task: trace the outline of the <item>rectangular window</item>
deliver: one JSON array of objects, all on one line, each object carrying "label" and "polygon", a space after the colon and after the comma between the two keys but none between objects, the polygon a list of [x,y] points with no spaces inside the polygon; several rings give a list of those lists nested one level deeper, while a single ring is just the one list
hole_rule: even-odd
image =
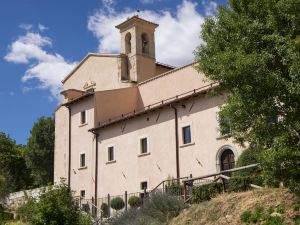
[{"label": "rectangular window", "polygon": [[[147,181],[142,182],[140,183],[140,187],[142,191],[140,194],[140,198],[143,198],[141,199],[148,197],[149,195],[148,191],[147,193],[148,185]],[[146,190],[146,194],[145,192]]]},{"label": "rectangular window", "polygon": [[80,196],[81,198],[85,198],[85,190],[81,190],[80,192]]},{"label": "rectangular window", "polygon": [[147,190],[148,189],[148,185],[147,181],[143,181],[145,182],[141,182],[141,190],[145,190],[146,189]]},{"label": "rectangular window", "polygon": [[141,154],[147,153],[148,151],[148,149],[147,138],[144,138],[140,139],[140,150]]},{"label": "rectangular window", "polygon": [[183,140],[183,144],[187,144],[191,143],[191,131],[190,126],[186,126],[182,128]]},{"label": "rectangular window", "polygon": [[86,165],[86,163],[85,154],[80,154],[80,167],[85,167]]},{"label": "rectangular window", "polygon": [[86,111],[81,111],[80,116],[80,122],[81,124],[85,124],[87,122],[86,119]]},{"label": "rectangular window", "polygon": [[231,130],[229,122],[227,118],[225,117],[220,117],[219,120],[220,132],[222,136],[226,136],[231,134]]},{"label": "rectangular window", "polygon": [[114,147],[112,146],[110,147],[108,147],[108,161],[113,161],[114,159]]}]

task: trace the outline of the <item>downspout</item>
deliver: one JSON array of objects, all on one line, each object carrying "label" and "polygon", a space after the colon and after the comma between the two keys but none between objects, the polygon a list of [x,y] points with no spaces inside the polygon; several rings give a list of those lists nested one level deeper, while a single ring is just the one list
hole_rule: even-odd
[{"label": "downspout", "polygon": [[178,180],[180,178],[180,174],[179,159],[179,144],[178,127],[178,111],[176,107],[171,104],[170,103],[170,107],[174,110],[175,119],[174,117],[175,123],[175,131],[176,147],[176,174]]},{"label": "downspout", "polygon": [[99,135],[98,133],[94,133],[96,141],[96,147],[95,162],[95,196],[94,194],[95,198],[95,202],[94,204],[97,208],[97,202],[98,194],[97,196],[98,188],[98,139]]},{"label": "downspout", "polygon": [[69,116],[69,142],[68,146],[69,144],[69,149],[68,164],[68,187],[71,188],[70,184],[71,186],[71,109],[70,107],[66,107],[68,108]]}]

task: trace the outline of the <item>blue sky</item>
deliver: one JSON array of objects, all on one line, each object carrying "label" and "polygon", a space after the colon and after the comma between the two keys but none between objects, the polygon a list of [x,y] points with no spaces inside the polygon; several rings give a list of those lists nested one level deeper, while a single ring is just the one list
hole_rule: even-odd
[{"label": "blue sky", "polygon": [[199,37],[200,27],[207,15],[213,15],[217,4],[226,4],[225,0],[133,0],[48,0],[0,0],[0,25],[1,29],[0,38],[0,131],[8,134],[20,144],[25,144],[33,124],[40,116],[52,116],[59,102],[59,93],[61,89],[60,80],[89,52],[119,52],[119,35],[114,26],[135,13],[138,8],[140,16],[160,24],[156,34],[156,46],[157,60],[172,65],[180,66],[193,60],[192,50],[201,42]]}]

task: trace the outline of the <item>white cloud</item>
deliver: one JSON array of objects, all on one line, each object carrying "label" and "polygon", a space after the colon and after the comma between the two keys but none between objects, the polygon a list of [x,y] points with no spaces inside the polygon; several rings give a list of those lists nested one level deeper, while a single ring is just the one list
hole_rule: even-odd
[{"label": "white cloud", "polygon": [[[199,36],[200,35],[201,25],[204,21],[205,17],[196,11],[197,4],[187,0],[183,0],[181,4],[177,6],[177,9],[175,13],[171,13],[171,11],[165,10],[157,12],[148,10],[140,11],[139,16],[143,18],[159,24],[156,33],[156,57],[158,61],[178,66],[192,62],[194,58],[193,52],[197,46],[201,43]],[[109,10],[100,9],[93,15],[88,18],[88,29],[93,32],[93,33],[99,41],[98,51],[106,53],[109,52],[119,52],[120,48],[120,36],[119,32],[114,26],[124,21],[136,13],[134,9],[126,9],[121,12],[117,12],[113,9]]]},{"label": "white cloud", "polygon": [[154,0],[141,0],[139,1],[143,4],[149,4],[154,3]]},{"label": "white cloud", "polygon": [[208,2],[204,0],[203,2],[202,0],[202,4],[204,7],[205,15],[208,16],[214,16],[216,13],[218,5],[216,2],[212,1],[208,1]]},{"label": "white cloud", "polygon": [[19,27],[19,28],[23,29],[27,31],[32,29],[33,25],[32,24],[28,24],[22,23],[24,24],[20,24]]},{"label": "white cloud", "polygon": [[34,88],[37,88],[50,90],[51,94],[51,98],[59,99],[59,93],[62,87],[61,85],[61,81],[75,66],[78,62],[69,62],[64,59],[60,54],[47,52],[44,48],[52,46],[52,41],[49,37],[42,36],[38,33],[28,32],[25,35],[21,36],[16,40],[9,46],[9,51],[4,58],[6,61],[18,64],[25,64],[29,66],[22,78],[22,81],[25,83],[30,80],[38,80],[38,85],[34,87],[28,87],[24,88],[24,92],[25,92]]},{"label": "white cloud", "polygon": [[38,24],[38,29],[42,32],[49,29],[48,28],[48,27],[45,26],[41,24]]}]

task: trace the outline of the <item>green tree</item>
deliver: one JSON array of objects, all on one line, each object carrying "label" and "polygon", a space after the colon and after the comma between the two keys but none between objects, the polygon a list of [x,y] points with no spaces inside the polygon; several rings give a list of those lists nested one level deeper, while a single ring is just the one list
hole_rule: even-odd
[{"label": "green tree", "polygon": [[31,129],[31,134],[28,140],[27,146],[29,153],[28,152],[27,163],[28,167],[32,170],[32,175],[34,179],[34,184],[38,186],[42,185],[46,185],[53,182],[54,168],[54,128],[55,130],[54,119],[51,117],[41,117],[33,126],[32,131]]},{"label": "green tree", "polygon": [[30,170],[26,166],[25,158],[27,153],[26,149],[21,145],[17,145],[10,137],[3,133],[0,133],[0,176],[2,177],[2,181],[0,185],[3,188],[8,192],[18,191],[30,187],[32,181],[30,175]]},{"label": "green tree", "polygon": [[201,36],[204,43],[197,48],[196,55],[198,61],[198,69],[204,72],[208,78],[219,83],[219,90],[228,92],[227,103],[221,107],[219,116],[225,118],[230,125],[232,135],[239,144],[249,143],[251,148],[258,148],[261,152],[260,160],[263,174],[267,182],[282,181],[287,185],[299,183],[300,179],[300,63],[300,0],[228,0],[228,6],[219,7],[216,16],[207,18],[202,28]]},{"label": "green tree", "polygon": [[31,197],[27,196],[26,204],[22,206],[19,210],[20,215],[22,220],[30,224],[39,225],[49,224],[54,225],[88,225],[92,224],[90,216],[80,210],[72,196],[72,194],[70,190],[65,184],[61,184],[60,186],[53,188],[49,185],[48,190],[44,190],[38,198],[38,199]]},{"label": "green tree", "polygon": [[0,202],[5,198],[8,193],[7,184],[4,176],[0,175]]}]

